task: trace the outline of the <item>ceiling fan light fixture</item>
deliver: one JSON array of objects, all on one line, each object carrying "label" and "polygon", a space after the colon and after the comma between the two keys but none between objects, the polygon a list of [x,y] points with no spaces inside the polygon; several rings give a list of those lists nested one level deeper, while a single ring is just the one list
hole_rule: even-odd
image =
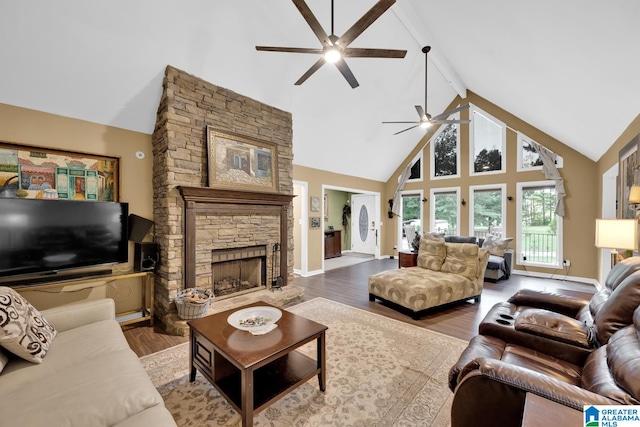
[{"label": "ceiling fan light fixture", "polygon": [[429,121],[425,121],[421,122],[420,126],[424,129],[430,128],[432,125],[433,124]]},{"label": "ceiling fan light fixture", "polygon": [[332,47],[328,49],[327,49],[325,53],[324,54],[325,60],[330,63],[335,63],[341,59],[342,55],[340,51],[337,47]]}]

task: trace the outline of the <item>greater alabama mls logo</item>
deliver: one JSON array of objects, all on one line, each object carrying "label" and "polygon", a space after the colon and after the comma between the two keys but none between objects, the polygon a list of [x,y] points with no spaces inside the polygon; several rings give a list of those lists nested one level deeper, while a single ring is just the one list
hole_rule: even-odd
[{"label": "greater alabama mls logo", "polygon": [[636,405],[586,405],[583,407],[584,423],[584,427],[640,427],[640,406]]}]

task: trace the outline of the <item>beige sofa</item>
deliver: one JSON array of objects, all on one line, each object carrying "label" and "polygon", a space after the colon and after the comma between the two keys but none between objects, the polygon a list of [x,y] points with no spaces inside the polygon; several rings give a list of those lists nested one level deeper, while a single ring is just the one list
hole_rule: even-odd
[{"label": "beige sofa", "polygon": [[420,247],[416,267],[412,267],[385,271],[369,276],[369,300],[374,302],[376,298],[393,303],[406,309],[414,319],[420,318],[428,309],[450,303],[473,298],[479,302],[483,287],[483,279],[487,265],[489,254],[487,250],[479,248],[477,244],[467,243],[447,243],[443,241],[431,241],[424,238],[420,240]]},{"label": "beige sofa", "polygon": [[[130,348],[115,317],[115,304],[110,298],[67,305],[40,312],[43,318],[56,329],[56,334],[41,363],[32,363],[10,354],[0,377],[0,426],[83,426],[116,426],[120,427],[143,426],[176,426],[161,397],[153,385],[136,355]],[[8,352],[3,350],[5,361]]]}]

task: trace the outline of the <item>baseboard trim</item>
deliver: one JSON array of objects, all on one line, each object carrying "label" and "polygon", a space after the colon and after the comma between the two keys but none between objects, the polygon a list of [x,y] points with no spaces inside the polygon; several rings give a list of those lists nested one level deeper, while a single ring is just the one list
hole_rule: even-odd
[{"label": "baseboard trim", "polygon": [[553,274],[520,270],[513,269],[512,273],[517,275],[533,277],[540,278],[544,278],[561,281],[570,281],[592,285],[598,289],[599,284],[597,280],[589,278],[574,276],[567,276],[560,274]]}]

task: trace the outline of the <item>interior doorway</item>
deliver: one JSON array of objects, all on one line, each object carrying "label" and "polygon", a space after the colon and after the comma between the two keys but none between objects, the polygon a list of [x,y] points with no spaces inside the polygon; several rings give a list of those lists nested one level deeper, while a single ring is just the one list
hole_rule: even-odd
[{"label": "interior doorway", "polygon": [[[324,214],[322,218],[323,231],[340,230],[342,243],[342,256],[324,260],[324,247],[323,251],[323,271],[371,260],[380,257],[380,207],[380,193],[357,189],[327,185],[323,185],[322,189],[324,196],[322,210]],[[368,205],[366,209],[367,215],[367,234],[371,239],[372,244],[364,250],[360,244],[359,231],[354,231],[353,224],[356,220],[356,215],[360,216],[360,204],[353,206],[357,201],[361,202],[367,199]]]}]

